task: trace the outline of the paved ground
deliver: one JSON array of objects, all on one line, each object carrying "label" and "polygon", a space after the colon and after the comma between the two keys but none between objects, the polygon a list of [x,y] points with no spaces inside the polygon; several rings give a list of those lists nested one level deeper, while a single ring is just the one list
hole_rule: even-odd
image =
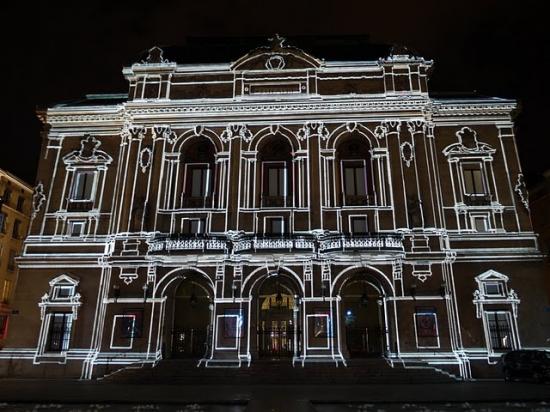
[{"label": "paved ground", "polygon": [[229,385],[186,385],[149,385],[70,381],[16,380],[5,379],[0,381],[0,411],[73,412],[163,411],[196,412],[222,411],[235,412],[280,412],[304,411],[309,412],[347,412],[354,411],[365,412],[420,411],[424,412],[439,411],[488,412],[523,410],[541,412],[550,412],[550,385],[526,383],[483,382],[434,384],[368,385],[253,385],[249,386]]}]

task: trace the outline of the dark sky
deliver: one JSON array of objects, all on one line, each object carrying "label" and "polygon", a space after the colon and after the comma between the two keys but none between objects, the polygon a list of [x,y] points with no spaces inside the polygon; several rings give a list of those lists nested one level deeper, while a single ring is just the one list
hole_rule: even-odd
[{"label": "dark sky", "polygon": [[[355,57],[360,59],[366,55],[361,45],[367,37],[373,44],[404,44],[436,63],[430,84],[430,90],[455,92],[474,91],[486,95],[517,98],[522,108],[517,117],[517,140],[528,184],[534,184],[545,169],[550,168],[550,137],[544,122],[550,115],[548,78],[550,55],[546,36],[549,20],[542,1],[516,1],[507,3],[501,0],[454,1],[432,0],[399,2],[386,0],[368,1],[237,1],[186,0],[182,1],[159,1],[140,7],[136,2],[114,1],[75,2],[62,6],[47,2],[28,3],[20,1],[3,15],[11,23],[3,26],[5,49],[2,62],[9,67],[5,115],[8,127],[4,129],[0,151],[0,166],[34,184],[40,141],[40,125],[35,115],[35,108],[77,98],[87,93],[126,92],[126,84],[121,73],[122,67],[135,61],[142,51],[154,45],[171,45],[202,44],[200,38],[226,38],[228,42],[251,38],[252,44],[277,32],[306,48],[308,42],[331,45],[345,43],[358,44]],[[222,57],[219,48],[213,48],[214,60],[235,60],[239,55],[231,55],[230,47]],[[200,56],[208,55],[209,48],[200,47]],[[192,54],[184,59],[194,61]],[[316,57],[327,58],[328,53]]]}]

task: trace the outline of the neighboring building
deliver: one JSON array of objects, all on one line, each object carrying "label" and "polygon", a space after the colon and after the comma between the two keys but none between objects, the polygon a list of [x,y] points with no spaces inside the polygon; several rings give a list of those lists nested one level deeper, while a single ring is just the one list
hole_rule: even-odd
[{"label": "neighboring building", "polygon": [[245,366],[264,356],[304,366],[309,362],[326,362],[329,368],[357,357],[384,357],[393,361],[441,366],[467,379],[495,362],[504,351],[522,347],[543,347],[550,334],[550,316],[541,309],[548,305],[543,286],[546,275],[530,220],[525,186],[516,148],[511,112],[517,107],[515,101],[492,97],[438,98],[429,94],[427,84],[432,62],[395,49],[370,61],[324,61],[287,45],[277,36],[271,43],[227,64],[179,64],[158,48],[152,48],[145,60],[122,70],[129,83],[129,95],[90,96],[83,101],[55,106],[40,114],[46,128],[33,204],[34,217],[23,255],[8,346],[0,353],[0,370],[29,375],[94,377],[127,365],[154,364],[165,357],[195,357],[201,366]]},{"label": "neighboring building", "polygon": [[0,348],[2,348],[7,335],[11,311],[11,301],[17,278],[16,258],[21,253],[24,239],[27,233],[30,219],[32,199],[32,188],[26,183],[5,171],[0,169]]},{"label": "neighboring building", "polygon": [[541,246],[542,250],[548,253],[550,250],[550,168],[543,173],[544,179],[532,188],[529,192],[529,200],[533,225],[540,238]]}]

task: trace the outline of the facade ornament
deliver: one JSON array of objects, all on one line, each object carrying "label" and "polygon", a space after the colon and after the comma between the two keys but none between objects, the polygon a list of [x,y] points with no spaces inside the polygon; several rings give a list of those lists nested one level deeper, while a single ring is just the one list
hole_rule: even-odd
[{"label": "facade ornament", "polygon": [[127,285],[131,284],[134,280],[138,278],[137,269],[133,268],[122,268],[120,273],[119,275],[119,279],[120,279]]},{"label": "facade ornament", "polygon": [[226,143],[235,138],[239,137],[243,140],[248,143],[252,140],[253,136],[252,132],[248,129],[246,125],[242,124],[228,124],[225,130],[221,133],[220,137],[222,142]]},{"label": "facade ornament", "polygon": [[393,279],[396,280],[402,280],[402,271],[403,273],[402,261],[399,260],[392,263],[392,267]]},{"label": "facade ornament", "polygon": [[300,140],[305,140],[309,139],[312,135],[317,135],[324,140],[328,139],[329,135],[329,131],[322,122],[306,122],[304,126],[298,130],[297,135]]},{"label": "facade ornament", "polygon": [[132,128],[132,124],[130,121],[126,120],[120,133],[120,135],[123,139],[123,141],[131,137],[130,129]]},{"label": "facade ornament", "polygon": [[408,168],[411,164],[414,159],[414,147],[410,142],[406,141],[400,145],[400,151],[402,160],[403,160]]},{"label": "facade ornament", "polygon": [[378,126],[377,125],[374,131],[374,134],[377,139],[384,139],[382,138],[386,137],[387,131],[386,127],[381,125]]},{"label": "facade ornament", "polygon": [[63,157],[65,164],[76,164],[80,163],[91,164],[107,164],[111,163],[113,159],[106,153],[98,149],[101,144],[101,142],[91,135],[87,135],[80,141],[80,149],[72,152]]},{"label": "facade ornament", "polygon": [[356,130],[357,126],[357,122],[353,122],[355,121],[351,122],[347,122],[346,125],[346,129],[349,133],[353,133]]},{"label": "facade ornament", "polygon": [[520,200],[525,208],[525,209],[529,211],[529,203],[528,194],[523,174],[521,173],[519,174],[518,174],[516,183],[514,187],[514,191],[516,192],[520,199]]},{"label": "facade ornament", "polygon": [[277,54],[270,56],[267,60],[265,64],[265,67],[270,70],[281,70],[285,68],[286,63],[284,59],[281,55]]},{"label": "facade ornament", "polygon": [[200,125],[196,125],[193,129],[193,134],[198,137],[199,136],[201,136],[204,132],[204,126]]},{"label": "facade ornament", "polygon": [[157,137],[161,138],[165,140],[170,144],[172,144],[176,141],[177,137],[176,133],[173,131],[169,125],[155,125],[152,129],[153,134],[153,138],[157,138]]},{"label": "facade ornament", "polygon": [[447,156],[451,155],[458,156],[465,156],[473,154],[477,155],[482,154],[490,155],[495,153],[496,149],[492,148],[489,144],[478,141],[477,132],[469,127],[464,127],[455,133],[459,142],[448,146],[443,150],[443,154]]},{"label": "facade ornament", "polygon": [[422,120],[416,120],[412,121],[407,121],[407,127],[410,134],[413,135],[416,133],[424,133],[426,128],[426,123]]},{"label": "facade ornament", "polygon": [[39,212],[41,208],[42,205],[46,199],[44,192],[43,182],[39,182],[34,189],[32,199],[33,208],[31,216],[31,220],[34,219]]},{"label": "facade ornament", "polygon": [[142,140],[145,136],[146,130],[146,128],[142,126],[133,126],[129,128],[129,131],[131,138],[138,140]]},{"label": "facade ornament", "polygon": [[401,121],[397,120],[387,120],[382,122],[382,126],[384,127],[385,131],[386,134],[390,134],[394,133],[399,134],[401,127]]},{"label": "facade ornament", "polygon": [[148,50],[148,55],[146,59],[141,62],[144,64],[158,64],[169,63],[168,59],[164,59],[163,55],[164,51],[159,47],[155,46]]},{"label": "facade ornament", "polygon": [[278,124],[272,124],[269,126],[270,132],[270,133],[274,135],[279,133],[280,127],[280,125]]},{"label": "facade ornament", "polygon": [[140,151],[139,160],[139,164],[141,168],[142,173],[145,173],[146,171],[150,166],[152,162],[152,152],[151,148],[147,147],[145,147]]}]

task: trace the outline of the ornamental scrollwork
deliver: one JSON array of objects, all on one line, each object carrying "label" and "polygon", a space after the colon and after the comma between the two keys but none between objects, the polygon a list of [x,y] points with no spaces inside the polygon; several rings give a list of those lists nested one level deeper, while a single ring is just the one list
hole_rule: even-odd
[{"label": "ornamental scrollwork", "polygon": [[312,135],[317,135],[324,140],[328,139],[330,134],[328,130],[322,122],[307,122],[303,127],[298,130],[297,135],[300,140],[305,140],[309,139]]},{"label": "ornamental scrollwork", "polygon": [[39,212],[43,203],[45,202],[46,198],[45,194],[44,193],[44,187],[42,182],[39,182],[34,189],[32,199],[33,208],[32,212],[31,219],[35,218]]},{"label": "ornamental scrollwork", "polygon": [[228,124],[225,130],[221,133],[220,138],[224,143],[228,142],[233,139],[239,137],[247,143],[248,143],[252,140],[253,136],[252,132],[248,129],[246,125],[242,124]]}]

